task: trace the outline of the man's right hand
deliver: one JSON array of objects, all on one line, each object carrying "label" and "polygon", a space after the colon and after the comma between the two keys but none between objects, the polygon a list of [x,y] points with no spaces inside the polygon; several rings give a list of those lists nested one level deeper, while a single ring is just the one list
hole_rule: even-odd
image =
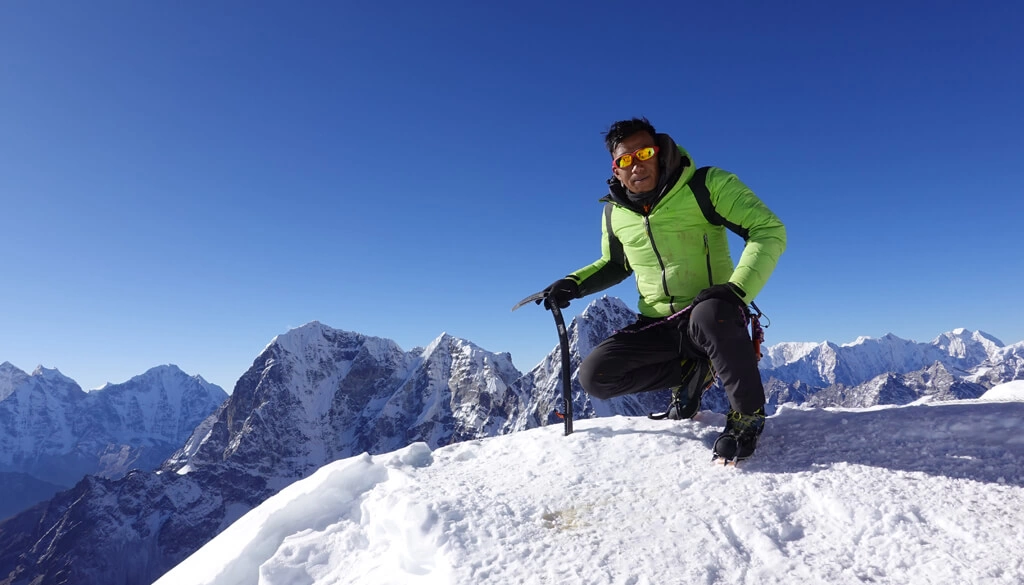
[{"label": "man's right hand", "polygon": [[543,303],[545,308],[550,310],[552,306],[556,306],[560,309],[567,308],[570,304],[569,300],[579,298],[579,288],[577,282],[570,278],[563,278],[553,283],[543,290],[544,298],[537,301],[537,305]]}]

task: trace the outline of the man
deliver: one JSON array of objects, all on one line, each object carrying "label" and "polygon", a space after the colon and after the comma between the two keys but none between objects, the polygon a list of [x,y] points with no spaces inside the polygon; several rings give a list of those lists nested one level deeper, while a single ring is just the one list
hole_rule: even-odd
[{"label": "man", "polygon": [[[674,400],[678,400],[671,418],[691,418],[698,410],[702,393],[714,379],[708,362],[721,380],[731,406],[725,429],[714,445],[714,456],[736,461],[752,455],[765,423],[765,398],[754,349],[747,327],[747,306],[766,283],[787,243],[784,225],[735,175],[714,167],[698,169],[685,149],[677,145],[669,135],[657,133],[645,117],[615,122],[604,136],[611,157],[613,174],[602,217],[602,258],[549,285],[543,292],[545,307],[567,308],[569,301],[606,289],[634,273],[639,294],[639,321],[598,344],[579,368],[579,382],[591,396],[602,399],[632,393],[673,387]],[[726,227],[743,237],[746,243],[738,263],[734,266],[729,249]]]}]

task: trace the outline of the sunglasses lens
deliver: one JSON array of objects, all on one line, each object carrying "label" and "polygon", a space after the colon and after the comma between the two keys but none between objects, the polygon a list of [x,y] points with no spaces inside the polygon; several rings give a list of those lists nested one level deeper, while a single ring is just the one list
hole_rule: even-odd
[{"label": "sunglasses lens", "polygon": [[657,147],[646,147],[631,153],[624,154],[615,160],[615,165],[619,168],[625,169],[633,165],[635,156],[636,160],[643,161],[647,161],[656,155],[657,151]]}]

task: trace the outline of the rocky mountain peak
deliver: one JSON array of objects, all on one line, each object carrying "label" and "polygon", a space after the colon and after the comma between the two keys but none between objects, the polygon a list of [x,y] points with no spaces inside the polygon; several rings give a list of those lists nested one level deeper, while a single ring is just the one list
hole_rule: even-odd
[{"label": "rocky mountain peak", "polygon": [[932,343],[950,357],[962,360],[967,360],[972,362],[983,361],[997,356],[1005,345],[995,337],[981,331],[970,331],[963,328],[958,328],[938,336]]},{"label": "rocky mountain peak", "polygon": [[53,384],[68,385],[78,387],[79,385],[72,379],[64,375],[57,368],[46,368],[41,365],[38,365],[31,375],[35,377]]},{"label": "rocky mountain peak", "polygon": [[5,399],[13,393],[15,389],[26,382],[29,378],[28,374],[7,361],[0,363],[0,401]]}]

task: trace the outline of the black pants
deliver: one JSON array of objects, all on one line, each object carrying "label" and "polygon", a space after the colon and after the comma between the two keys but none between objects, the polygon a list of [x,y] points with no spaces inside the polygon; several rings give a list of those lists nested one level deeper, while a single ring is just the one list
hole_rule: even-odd
[{"label": "black pants", "polygon": [[585,358],[579,367],[579,382],[592,397],[606,399],[617,396],[678,386],[681,382],[683,359],[709,358],[720,379],[732,408],[740,412],[749,414],[765,405],[765,396],[752,344],[741,310],[735,305],[716,299],[709,299],[699,303],[684,319],[661,323],[645,318],[606,339]]}]

